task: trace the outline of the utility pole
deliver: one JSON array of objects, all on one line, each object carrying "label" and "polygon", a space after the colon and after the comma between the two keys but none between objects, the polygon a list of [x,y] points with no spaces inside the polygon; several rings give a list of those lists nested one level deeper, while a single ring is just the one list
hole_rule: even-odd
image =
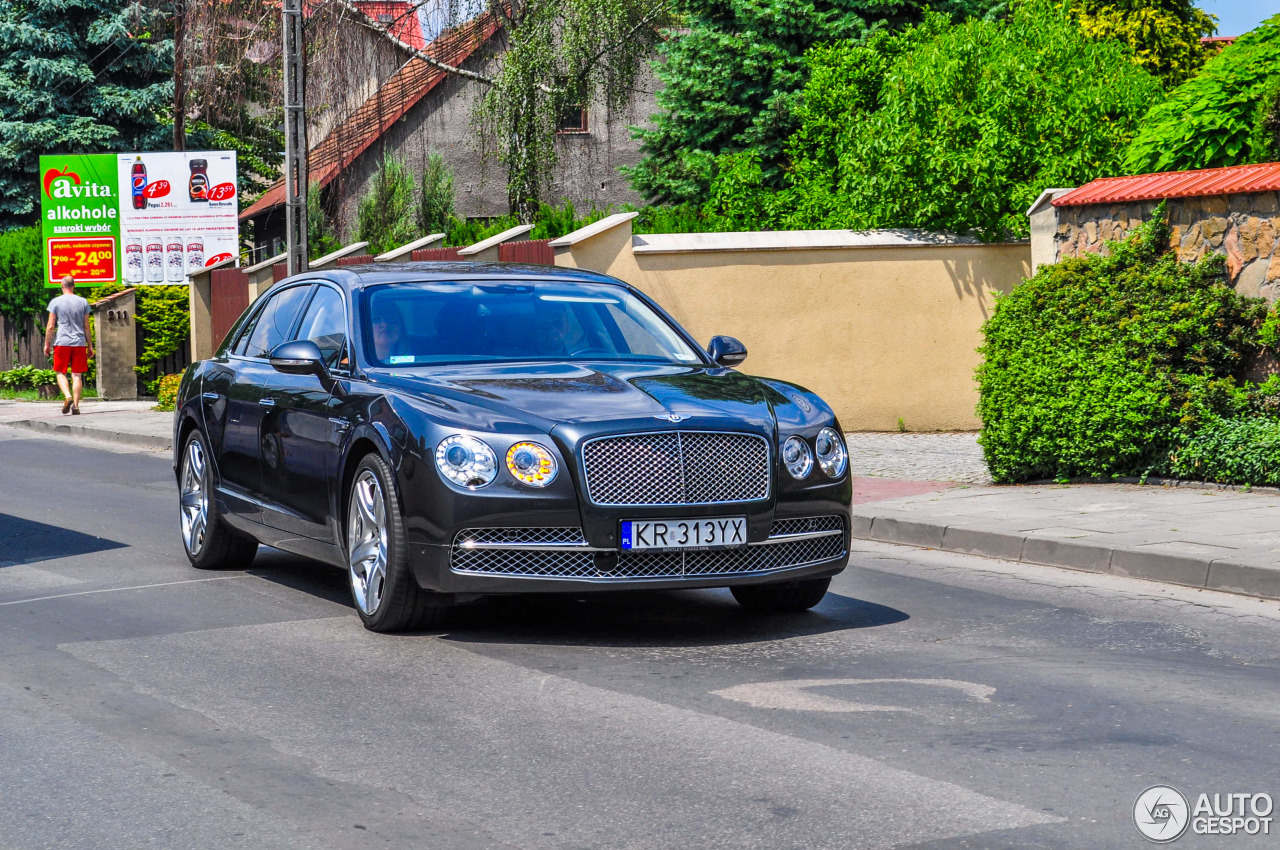
[{"label": "utility pole", "polygon": [[305,102],[305,66],[306,60],[303,9],[303,0],[283,0],[284,107],[287,269],[289,276],[306,271],[308,267],[307,224],[307,195],[308,189]]}]

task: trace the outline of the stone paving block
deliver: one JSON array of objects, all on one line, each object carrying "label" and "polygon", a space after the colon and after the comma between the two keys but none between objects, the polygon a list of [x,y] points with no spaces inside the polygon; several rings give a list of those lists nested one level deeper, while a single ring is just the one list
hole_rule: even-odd
[{"label": "stone paving block", "polygon": [[1021,561],[1031,563],[1097,572],[1106,572],[1109,567],[1112,554],[1111,546],[1090,542],[1054,540],[1028,537],[1025,541]]},{"label": "stone paving block", "polygon": [[940,548],[948,551],[979,555],[987,557],[1016,561],[1021,559],[1025,536],[996,531],[948,526],[944,532]]},{"label": "stone paving block", "polygon": [[1234,562],[1227,560],[1213,561],[1209,567],[1206,588],[1270,598],[1280,598],[1280,563],[1272,562],[1272,566]]},{"label": "stone paving block", "polygon": [[874,519],[869,538],[878,541],[934,548],[940,548],[945,527],[939,524],[924,523],[882,516],[878,516]]},{"label": "stone paving block", "polygon": [[1196,587],[1204,587],[1208,576],[1209,564],[1212,559],[1208,557],[1182,556],[1157,551],[1130,549],[1118,549],[1113,552],[1110,569],[1113,574]]}]

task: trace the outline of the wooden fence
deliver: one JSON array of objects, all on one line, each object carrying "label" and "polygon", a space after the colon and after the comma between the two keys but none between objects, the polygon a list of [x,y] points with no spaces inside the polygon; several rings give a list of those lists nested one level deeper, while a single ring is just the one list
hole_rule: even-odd
[{"label": "wooden fence", "polygon": [[48,368],[48,360],[43,352],[43,339],[44,323],[47,319],[47,315],[42,313],[37,319],[33,317],[25,335],[19,333],[19,327],[5,317],[0,316],[0,371],[6,371],[20,365],[34,365],[41,368]]}]

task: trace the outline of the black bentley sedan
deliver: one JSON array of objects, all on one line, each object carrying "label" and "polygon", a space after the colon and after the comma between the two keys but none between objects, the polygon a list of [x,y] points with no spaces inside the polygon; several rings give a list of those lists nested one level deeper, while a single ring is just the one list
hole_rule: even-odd
[{"label": "black bentley sedan", "polygon": [[717,335],[706,350],[641,291],[608,276],[580,270],[499,264],[415,263],[355,266],[299,275],[280,282],[248,308],[211,359],[190,365],[182,381],[175,413],[175,461],[183,542],[192,565],[201,568],[243,567],[261,543],[347,569],[356,608],[367,628],[385,632],[426,625],[455,603],[485,594],[725,587],[749,610],[799,611],[816,605],[847,562],[851,492],[846,449],[836,416],[819,397],[793,384],[738,373],[747,351],[737,340]]}]

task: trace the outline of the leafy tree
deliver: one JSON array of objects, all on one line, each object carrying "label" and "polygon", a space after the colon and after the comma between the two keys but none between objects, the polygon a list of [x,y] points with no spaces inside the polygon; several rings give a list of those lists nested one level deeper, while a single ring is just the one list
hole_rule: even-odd
[{"label": "leafy tree", "polygon": [[9,320],[21,336],[25,336],[31,328],[31,320],[40,316],[51,297],[44,284],[44,274],[42,264],[42,240],[39,226],[31,226],[0,233],[0,314]]},{"label": "leafy tree", "polygon": [[451,170],[441,154],[435,151],[430,151],[421,179],[418,213],[418,227],[421,233],[425,235],[447,231],[455,206],[454,178]]},{"label": "leafy tree", "polygon": [[1199,73],[1173,90],[1165,101],[1152,107],[1124,156],[1124,168],[1131,174],[1237,165],[1254,161],[1251,138],[1256,131],[1257,114],[1265,95],[1280,75],[1280,16],[1276,14],[1207,61]]},{"label": "leafy tree", "polygon": [[1192,76],[1209,56],[1199,39],[1216,33],[1215,18],[1198,8],[1189,0],[1071,0],[1069,7],[1084,33],[1094,38],[1119,40],[1133,49],[1133,59],[1138,66],[1159,77],[1168,86],[1175,86]]},{"label": "leafy tree", "polygon": [[652,66],[663,85],[656,98],[662,111],[653,116],[652,129],[632,128],[646,156],[639,165],[625,170],[634,188],[649,199],[666,203],[700,203],[707,197],[716,155],[750,150],[759,156],[767,186],[781,186],[786,140],[798,126],[794,113],[808,74],[803,54],[814,44],[861,38],[876,27],[896,27],[919,20],[922,7],[939,9],[959,17],[982,14],[996,7],[996,0],[722,0],[688,0],[681,30],[670,31],[658,49],[663,59]]},{"label": "leafy tree", "polygon": [[1250,144],[1252,160],[1259,162],[1280,161],[1280,80],[1277,80],[1263,95],[1260,99],[1254,122],[1254,129]]},{"label": "leafy tree", "polygon": [[1077,185],[1119,168],[1119,155],[1149,103],[1161,96],[1160,82],[1131,63],[1124,47],[1113,41],[1089,41],[1062,11],[1045,2],[1028,0],[1004,20],[970,20],[956,25],[931,12],[924,23],[896,35],[878,34],[861,43],[847,41],[811,49],[808,60],[812,75],[796,114],[802,124],[787,145],[791,164],[787,187],[774,197],[763,170],[756,181],[749,161],[725,159],[704,213],[715,227],[917,228],[974,234],[988,241],[1028,235],[1027,208],[1044,187]]},{"label": "leafy tree", "polygon": [[[506,168],[510,209],[528,223],[536,213],[540,196],[557,161],[556,133],[565,109],[582,104],[598,104],[607,110],[620,111],[630,104],[638,73],[659,38],[659,30],[671,22],[675,0],[446,0],[440,7],[457,25],[474,16],[478,6],[500,32],[496,37],[505,47],[499,69],[490,74],[454,66],[438,57],[454,43],[447,36],[411,53],[439,70],[480,83],[486,89],[475,110],[481,146],[496,156]],[[387,28],[395,24],[376,23],[357,11],[353,19],[406,49]],[[409,4],[408,14],[416,14],[416,4]]]},{"label": "leafy tree", "polygon": [[384,157],[367,195],[360,202],[357,215],[357,239],[369,242],[368,250],[375,254],[386,252],[405,244],[416,238],[413,181],[407,168],[388,153]]},{"label": "leafy tree", "polygon": [[93,153],[168,147],[162,116],[168,109],[172,90],[172,40],[153,35],[164,26],[156,11],[125,0],[0,0],[0,230],[32,222],[36,208],[38,155],[42,153]]}]

